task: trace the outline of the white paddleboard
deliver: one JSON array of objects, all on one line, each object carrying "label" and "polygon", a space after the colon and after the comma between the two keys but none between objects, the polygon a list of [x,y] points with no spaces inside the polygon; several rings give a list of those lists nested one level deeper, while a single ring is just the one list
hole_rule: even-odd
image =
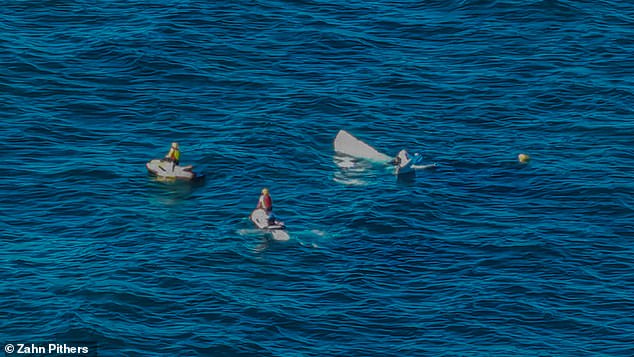
[{"label": "white paddleboard", "polygon": [[285,241],[291,239],[283,224],[276,220],[275,224],[269,225],[267,213],[262,209],[256,209],[251,213],[250,218],[251,220],[258,228],[270,233],[275,240]]}]

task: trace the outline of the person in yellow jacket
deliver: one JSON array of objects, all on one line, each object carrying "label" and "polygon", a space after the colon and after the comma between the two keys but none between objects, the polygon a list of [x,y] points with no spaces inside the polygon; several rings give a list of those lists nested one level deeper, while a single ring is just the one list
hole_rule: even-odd
[{"label": "person in yellow jacket", "polygon": [[172,168],[173,171],[175,165],[179,165],[180,156],[180,152],[179,145],[177,142],[173,142],[169,151],[166,155],[164,159],[165,160],[173,163]]}]

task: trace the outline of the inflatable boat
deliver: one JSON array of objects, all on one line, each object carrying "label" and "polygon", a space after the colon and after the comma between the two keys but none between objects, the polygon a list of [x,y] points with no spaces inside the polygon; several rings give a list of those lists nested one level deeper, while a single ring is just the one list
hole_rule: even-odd
[{"label": "inflatable boat", "polygon": [[177,165],[173,162],[165,159],[154,159],[146,163],[146,167],[149,173],[161,178],[171,179],[188,180],[193,180],[200,179],[204,177],[204,175],[198,174],[193,171],[193,166],[190,165],[186,166],[181,166]]}]

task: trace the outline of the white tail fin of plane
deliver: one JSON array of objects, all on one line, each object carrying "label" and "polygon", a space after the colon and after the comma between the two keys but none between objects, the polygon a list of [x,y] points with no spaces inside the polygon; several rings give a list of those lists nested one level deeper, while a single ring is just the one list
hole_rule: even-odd
[{"label": "white tail fin of plane", "polygon": [[356,138],[346,131],[344,130],[340,130],[335,139],[334,144],[334,150],[339,153],[350,156],[374,161],[387,162],[391,160],[389,156],[381,153],[367,144]]}]

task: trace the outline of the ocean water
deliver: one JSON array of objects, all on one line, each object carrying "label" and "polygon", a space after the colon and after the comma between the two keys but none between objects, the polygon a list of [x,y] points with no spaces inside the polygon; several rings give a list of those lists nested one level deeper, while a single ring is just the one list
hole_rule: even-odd
[{"label": "ocean water", "polygon": [[[634,111],[634,4],[629,1],[281,1],[87,1],[7,0],[0,9],[0,148],[3,153],[0,192],[0,344],[88,346],[101,356],[634,356]],[[401,149],[422,153],[425,162],[438,167],[418,171],[415,178],[399,180],[382,164],[338,158],[333,151],[333,138],[343,128],[392,157]],[[199,183],[157,181],[146,173],[145,162],[165,155],[172,140],[181,143],[182,160],[207,176]],[[270,188],[277,214],[286,222],[291,239],[282,243],[256,230],[248,219],[263,186]],[[533,158],[526,166],[516,161],[520,152]]]}]

